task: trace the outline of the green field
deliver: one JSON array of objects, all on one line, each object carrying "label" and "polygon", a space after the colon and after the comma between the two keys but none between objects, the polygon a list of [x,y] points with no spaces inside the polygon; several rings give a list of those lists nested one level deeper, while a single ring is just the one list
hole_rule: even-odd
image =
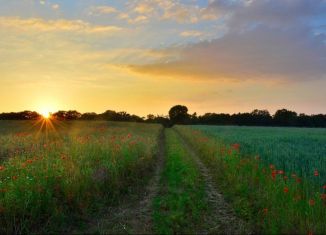
[{"label": "green field", "polygon": [[284,234],[325,233],[326,208],[326,129],[244,127],[226,126],[176,126],[172,128],[164,128],[160,125],[152,124],[94,121],[45,121],[41,122],[21,121],[0,121],[0,233],[106,233],[155,233],[164,234],[187,233],[243,233]]},{"label": "green field", "polygon": [[[241,153],[248,156],[254,157],[258,155],[266,164],[274,164],[278,169],[282,169],[290,174],[294,173],[319,183],[321,187],[326,181],[326,129],[318,128],[295,128],[263,127],[247,127],[225,126],[193,126],[192,129],[199,130],[211,137],[229,144],[240,143]],[[319,172],[319,178],[314,175],[315,169]]]}]

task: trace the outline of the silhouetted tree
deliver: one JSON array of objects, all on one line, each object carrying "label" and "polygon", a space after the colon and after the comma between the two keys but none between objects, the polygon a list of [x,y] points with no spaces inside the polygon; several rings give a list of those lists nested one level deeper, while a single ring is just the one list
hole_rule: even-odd
[{"label": "silhouetted tree", "polygon": [[87,113],[83,113],[80,118],[82,120],[95,120],[99,117],[98,116],[96,113],[92,112],[89,112]]},{"label": "silhouetted tree", "polygon": [[172,124],[186,124],[189,119],[188,108],[185,106],[179,105],[175,105],[177,106],[173,106],[169,111],[169,116]]},{"label": "silhouetted tree", "polygon": [[59,120],[76,120],[80,118],[81,117],[81,113],[80,113],[75,110],[63,111],[61,110],[57,112],[52,114],[52,117]]},{"label": "silhouetted tree", "polygon": [[268,111],[266,110],[260,110],[256,109],[251,112],[252,120],[251,124],[253,125],[266,126],[271,124],[272,122],[272,117]]},{"label": "silhouetted tree", "polygon": [[277,110],[274,116],[273,121],[274,119],[274,124],[281,126],[294,126],[296,125],[297,117],[297,113],[292,111],[290,111],[286,109],[280,109],[282,110]]}]

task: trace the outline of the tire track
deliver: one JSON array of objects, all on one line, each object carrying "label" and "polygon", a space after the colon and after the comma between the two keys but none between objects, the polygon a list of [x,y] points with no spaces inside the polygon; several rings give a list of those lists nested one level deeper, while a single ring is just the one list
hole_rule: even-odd
[{"label": "tire track", "polygon": [[177,130],[176,132],[184,146],[195,162],[198,166],[203,177],[206,183],[206,190],[207,198],[210,210],[210,215],[206,217],[206,225],[204,231],[198,232],[201,234],[251,234],[246,223],[237,217],[232,209],[224,199],[223,195],[218,190],[211,174],[209,170],[200,159],[196,153],[196,152],[190,145],[181,135]]},{"label": "tire track", "polygon": [[159,136],[158,143],[158,152],[156,158],[156,165],[151,178],[144,189],[136,189],[137,193],[130,198],[130,195],[123,198],[119,204],[106,209],[101,218],[94,219],[88,223],[87,229],[80,230],[71,232],[79,235],[80,233],[93,234],[153,234],[152,217],[152,202],[154,197],[158,194],[160,177],[164,165],[165,155],[165,133],[163,128]]}]

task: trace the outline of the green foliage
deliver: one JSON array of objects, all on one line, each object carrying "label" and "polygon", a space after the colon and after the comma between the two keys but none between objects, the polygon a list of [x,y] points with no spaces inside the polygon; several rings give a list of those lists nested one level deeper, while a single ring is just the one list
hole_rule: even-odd
[{"label": "green foliage", "polygon": [[[11,129],[12,133],[0,135],[0,143],[2,147],[2,156],[7,157],[0,164],[0,233],[26,233],[34,231],[40,232],[38,228],[43,227],[42,232],[49,231],[60,231],[61,227],[72,223],[74,218],[78,218],[108,204],[117,203],[121,194],[128,193],[128,189],[132,184],[141,183],[144,177],[151,168],[157,148],[157,140],[161,127],[157,125],[149,125],[135,124],[100,122],[63,122],[55,124],[55,129],[45,130],[32,129],[32,122],[16,123],[17,127]],[[31,129],[24,133],[25,129]]]},{"label": "green foliage", "polygon": [[[287,165],[274,154],[277,165],[261,161],[257,154],[262,155],[259,151],[250,153],[250,148],[249,141],[253,141],[252,144],[262,147],[268,146],[267,139],[274,137],[274,151],[277,151],[277,137],[283,139],[276,133],[282,130],[282,133],[288,133],[287,139],[294,143],[301,142],[298,138],[291,139],[291,134],[295,136],[300,133],[300,129],[269,129],[270,137],[264,128],[257,128],[255,131],[256,138],[252,138],[250,131],[245,135],[244,130],[252,130],[254,129],[229,127],[229,132],[225,131],[220,127],[215,127],[210,130],[206,127],[196,127],[190,128],[178,126],[177,129],[197,150],[205,163],[211,170],[214,174],[214,179],[224,194],[232,203],[237,213],[250,222],[257,233],[272,234],[278,234],[282,233],[291,234],[304,234],[310,232],[323,235],[326,231],[325,221],[326,221],[326,194],[325,186],[320,187],[314,183],[308,178],[304,178],[286,171],[281,166]],[[305,130],[308,135],[310,131],[310,138],[317,138],[322,130],[316,130],[315,135],[311,134],[314,130]],[[284,157],[285,162],[292,157],[284,155],[286,150],[279,149],[280,155]],[[292,163],[300,169],[300,158],[298,158]],[[270,152],[264,152],[266,158],[271,159]],[[301,132],[303,140],[309,139]],[[244,140],[242,141],[232,142],[236,136],[238,140]],[[264,137],[260,142],[258,136]],[[214,130],[217,131],[214,138]],[[197,130],[202,128],[204,131]],[[213,133],[208,136],[207,133]],[[319,161],[318,157],[315,161]]]},{"label": "green foliage", "polygon": [[175,132],[171,130],[166,130],[167,142],[167,156],[165,169],[164,169],[161,181],[161,191],[159,196],[154,201],[154,225],[156,233],[160,234],[193,233],[199,225],[205,206],[205,199],[204,183],[200,176],[198,169],[180,141]]}]

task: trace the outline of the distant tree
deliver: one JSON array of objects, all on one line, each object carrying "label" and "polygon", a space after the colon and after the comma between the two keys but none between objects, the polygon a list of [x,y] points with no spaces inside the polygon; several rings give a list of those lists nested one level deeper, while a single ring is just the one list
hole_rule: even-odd
[{"label": "distant tree", "polygon": [[274,124],[281,126],[295,126],[297,121],[297,113],[293,111],[290,111],[286,109],[280,109],[282,110],[277,110],[273,118]]},{"label": "distant tree", "polygon": [[52,114],[52,117],[59,120],[76,120],[80,118],[81,118],[82,114],[75,110],[63,111],[61,110],[57,112]]},{"label": "distant tree", "polygon": [[177,106],[173,106],[169,111],[169,116],[172,124],[186,124],[189,119],[188,108],[186,106],[180,105],[175,105]]},{"label": "distant tree", "polygon": [[260,110],[256,109],[251,112],[252,120],[251,124],[255,125],[264,126],[270,125],[272,122],[272,117],[269,112],[270,111],[264,110]]},{"label": "distant tree", "polygon": [[97,119],[98,115],[96,113],[92,112],[87,112],[89,113],[83,113],[80,118],[82,120],[93,120]]},{"label": "distant tree", "polygon": [[326,115],[320,114],[316,114],[318,115],[312,115],[311,118],[312,126],[317,127],[326,127]]},{"label": "distant tree", "polygon": [[231,124],[230,116],[229,114],[225,114],[221,113],[222,114],[211,113],[207,113],[202,116],[199,116],[198,119],[200,124],[218,125],[226,125]]}]

